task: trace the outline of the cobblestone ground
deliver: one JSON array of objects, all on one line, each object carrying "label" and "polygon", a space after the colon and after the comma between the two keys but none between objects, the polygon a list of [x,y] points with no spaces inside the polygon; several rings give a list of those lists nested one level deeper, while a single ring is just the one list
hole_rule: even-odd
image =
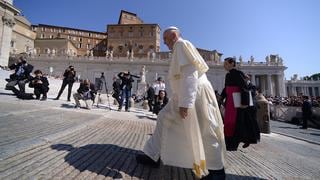
[{"label": "cobblestone ground", "polygon": [[[0,179],[153,179],[194,179],[191,170],[162,165],[158,168],[150,168],[136,163],[135,155],[141,152],[143,145],[153,131],[156,123],[155,118],[149,112],[134,107],[131,112],[120,112],[107,110],[106,105],[99,108],[95,107],[91,110],[73,108],[73,102],[67,102],[63,99],[58,101],[52,100],[54,94],[49,95],[49,99],[45,102],[33,100],[25,101],[18,100],[0,87]],[[272,133],[268,135],[262,135],[261,142],[256,145],[252,145],[245,149],[240,149],[236,152],[227,152],[227,179],[320,179],[320,148],[318,144],[286,136],[286,132],[282,131],[282,135],[278,133]],[[303,132],[316,136],[319,130],[308,129]],[[285,125],[279,125],[277,131],[281,131]]]}]

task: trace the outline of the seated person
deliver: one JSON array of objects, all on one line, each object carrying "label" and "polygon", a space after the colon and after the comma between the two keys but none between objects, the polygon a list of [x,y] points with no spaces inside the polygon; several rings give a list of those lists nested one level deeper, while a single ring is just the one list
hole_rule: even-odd
[{"label": "seated person", "polygon": [[83,99],[86,105],[86,109],[91,109],[86,101],[90,99],[91,100],[94,102],[95,96],[97,93],[96,89],[94,84],[89,81],[91,80],[86,79],[82,82],[81,82],[79,87],[76,94],[75,92],[73,95],[73,96],[75,100],[76,104],[75,108],[79,108],[80,106],[80,102],[79,100]]},{"label": "seated person", "polygon": [[[18,62],[11,65],[9,67],[10,70],[15,70],[15,72],[14,73],[10,75],[10,79],[7,79],[5,80],[9,82],[6,85],[5,89],[8,90],[12,90],[14,94],[18,96],[18,95],[26,93],[25,92],[25,84],[32,78],[30,74],[32,72],[33,68],[33,66],[27,63],[26,58],[22,57],[21,56],[18,60]],[[19,90],[15,87],[18,83]]]},{"label": "seated person", "polygon": [[159,94],[155,100],[153,112],[154,112],[154,114],[158,115],[158,114],[163,107],[167,104],[169,100],[167,96],[167,94],[165,90],[161,90],[160,89]]},{"label": "seated person", "polygon": [[34,88],[34,93],[36,97],[36,99],[40,99],[41,93],[42,95],[42,96],[41,100],[43,101],[47,99],[47,93],[49,90],[49,83],[47,78],[43,76],[43,72],[42,74],[41,70],[38,70],[34,71],[34,73],[35,77],[30,81],[29,86],[29,87]]}]

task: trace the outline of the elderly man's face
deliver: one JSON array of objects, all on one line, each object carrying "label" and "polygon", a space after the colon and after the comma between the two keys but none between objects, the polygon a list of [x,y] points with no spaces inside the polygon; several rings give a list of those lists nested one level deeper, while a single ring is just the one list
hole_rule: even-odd
[{"label": "elderly man's face", "polygon": [[172,50],[173,48],[175,35],[174,32],[173,32],[168,31],[164,32],[163,36],[164,44],[166,44],[169,49]]}]

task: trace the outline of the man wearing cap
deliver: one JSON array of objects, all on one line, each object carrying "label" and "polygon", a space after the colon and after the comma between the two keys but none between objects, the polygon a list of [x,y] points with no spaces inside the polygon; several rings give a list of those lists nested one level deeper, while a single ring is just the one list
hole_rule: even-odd
[{"label": "man wearing cap", "polygon": [[167,105],[159,113],[154,133],[146,143],[143,149],[144,155],[137,155],[136,160],[140,163],[155,166],[159,165],[160,157],[163,162],[163,164],[185,168],[192,168],[195,175],[199,178],[204,177],[208,179],[225,179],[224,162],[226,150],[225,149],[223,124],[215,94],[213,89],[205,74],[209,68],[195,47],[188,41],[181,38],[179,29],[175,27],[169,27],[164,31],[163,36],[164,42],[172,52],[172,58],[170,65],[168,77],[172,93],[172,97]]},{"label": "man wearing cap", "polygon": [[[22,93],[25,93],[25,85],[28,81],[32,79],[32,76],[30,75],[31,71],[32,73],[33,67],[32,65],[27,63],[27,61],[25,57],[21,56],[18,60],[18,62],[11,65],[9,67],[10,70],[15,70],[15,73],[14,73],[10,75],[10,79],[6,79],[8,82],[5,89],[8,90],[12,90],[16,96]],[[19,90],[14,87],[18,84]]]}]

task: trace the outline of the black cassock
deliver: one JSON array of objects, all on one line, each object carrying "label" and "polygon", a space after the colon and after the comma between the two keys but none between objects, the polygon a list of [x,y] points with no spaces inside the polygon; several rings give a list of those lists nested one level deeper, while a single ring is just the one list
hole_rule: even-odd
[{"label": "black cassock", "polygon": [[[225,82],[225,87],[221,95],[223,99],[226,99],[225,103],[224,126],[225,126],[224,130],[225,134],[226,146],[228,151],[236,151],[240,142],[248,144],[253,144],[257,143],[260,139],[260,133],[258,125],[256,118],[256,114],[251,110],[255,107],[249,106],[249,96],[250,88],[245,80],[245,76],[243,72],[235,69],[231,69],[226,75]],[[233,100],[233,93],[240,93],[241,97],[241,104],[249,107],[246,108],[235,108]]]}]

